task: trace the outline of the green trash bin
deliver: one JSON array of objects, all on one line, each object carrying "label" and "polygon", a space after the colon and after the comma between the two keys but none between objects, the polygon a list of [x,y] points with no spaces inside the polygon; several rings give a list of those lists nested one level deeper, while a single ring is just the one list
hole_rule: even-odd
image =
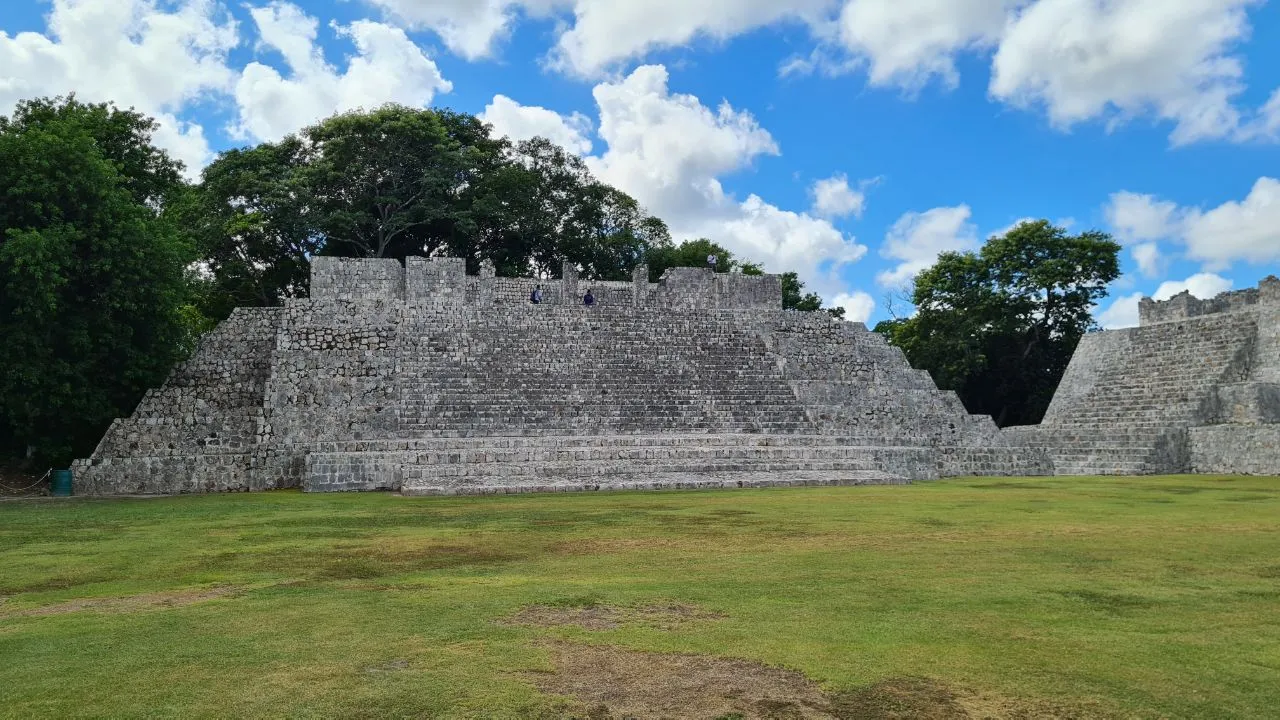
[{"label": "green trash bin", "polygon": [[67,469],[55,470],[52,473],[52,481],[51,483],[52,495],[58,497],[66,497],[72,495],[73,476],[72,470]]}]

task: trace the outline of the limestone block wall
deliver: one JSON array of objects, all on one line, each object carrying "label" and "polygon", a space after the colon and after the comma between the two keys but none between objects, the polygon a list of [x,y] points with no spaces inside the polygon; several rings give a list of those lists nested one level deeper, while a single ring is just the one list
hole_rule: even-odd
[{"label": "limestone block wall", "polygon": [[602,302],[598,307],[566,306],[463,308],[448,316],[414,315],[405,334],[403,384],[404,428],[419,433],[481,434],[730,431],[766,427],[779,432],[810,428],[802,409],[757,335],[742,331],[733,318],[722,314],[681,314]]},{"label": "limestone block wall", "polygon": [[1259,285],[1259,302],[1257,306],[1258,326],[1254,367],[1250,379],[1260,382],[1280,383],[1280,281],[1271,276]]},{"label": "limestone block wall", "polygon": [[691,268],[679,267],[666,270],[659,282],[648,289],[646,301],[653,306],[679,310],[743,309],[780,310],[782,297],[780,277],[775,275],[749,276],[736,273],[715,273],[708,268]]},{"label": "limestone block wall", "polygon": [[175,368],[162,386],[147,392],[130,418],[115,419],[90,458],[73,462],[77,494],[168,493],[263,489],[298,483],[301,474],[286,461],[259,451],[266,434],[263,413],[263,397],[271,366],[272,349],[284,314],[281,308],[241,308],[202,339],[192,357]]},{"label": "limestone block wall", "polygon": [[1145,424],[1160,427],[1183,427],[1206,422],[1211,417],[1214,392],[1221,384],[1246,380],[1252,368],[1258,319],[1255,313],[1229,313],[1086,335],[1080,345],[1047,412],[1044,424],[1055,425],[1097,426]]},{"label": "limestone block wall", "polygon": [[929,444],[966,445],[999,444],[999,436],[990,418],[970,416],[954,393],[939,391],[927,372],[911,368],[901,350],[888,344],[881,335],[867,331],[861,323],[845,323],[825,314],[776,311],[768,325],[772,350],[782,358],[786,374],[797,395],[811,408],[813,417],[832,431],[883,439],[912,439]]},{"label": "limestone block wall", "polygon": [[1208,413],[1208,422],[1215,424],[1255,425],[1259,424],[1280,423],[1280,384],[1268,382],[1241,382],[1221,385],[1211,399],[1212,403]]},{"label": "limestone block wall", "polygon": [[715,273],[705,268],[670,268],[658,283],[647,283],[647,267],[638,266],[631,281],[600,281],[579,279],[576,268],[566,266],[563,279],[497,278],[487,260],[477,276],[466,275],[464,259],[408,257],[403,265],[392,259],[367,259],[316,257],[311,266],[311,298],[317,300],[405,300],[412,302],[455,299],[484,306],[526,304],[535,284],[543,285],[545,305],[571,305],[580,303],[585,290],[592,289],[599,305],[648,306],[680,310],[739,309],[771,310],[781,308],[781,281],[777,275],[749,276],[736,273]]},{"label": "limestone block wall", "polygon": [[1280,475],[1280,424],[1246,426],[1220,425],[1192,428],[1188,431],[1189,441],[1189,454],[1187,471],[1198,473],[1262,475]]},{"label": "limestone block wall", "polygon": [[583,301],[580,296],[591,290],[598,306],[623,307],[632,307],[635,303],[634,285],[630,282],[610,281],[579,281],[579,297],[567,298],[568,304],[579,304]]},{"label": "limestone block wall", "polygon": [[1280,278],[1269,276],[1260,282],[1259,287],[1221,293],[1213,298],[1202,299],[1192,296],[1189,291],[1184,291],[1167,300],[1157,301],[1147,298],[1141,299],[1139,307],[1139,321],[1141,326],[1188,319],[1208,315],[1255,310],[1259,304],[1280,306]]},{"label": "limestone block wall", "polygon": [[314,299],[335,300],[370,299],[405,299],[405,271],[400,262],[394,259],[344,258],[318,256],[311,260],[310,297]]},{"label": "limestone block wall", "polygon": [[265,405],[270,441],[281,444],[300,444],[322,440],[386,435],[398,427],[397,359],[403,303],[382,299],[340,300],[336,299],[298,300],[288,302],[272,356],[272,369],[265,391]]},{"label": "limestone block wall", "polygon": [[529,298],[536,286],[540,286],[543,293],[543,304],[552,305],[562,305],[568,303],[562,281],[557,279],[513,278],[495,277],[494,299],[495,305],[516,306],[530,304]]},{"label": "limestone block wall", "polygon": [[[406,259],[404,270],[405,286],[405,300],[412,302],[434,298],[444,300],[464,300],[468,296],[469,288],[468,277],[465,272],[465,261],[461,258],[431,258],[411,257]],[[313,282],[317,272],[323,273],[324,267],[318,268],[313,264],[312,268]],[[322,298],[313,293],[312,298]]]},{"label": "limestone block wall", "polygon": [[[432,491],[435,475],[451,474],[465,491],[554,487],[570,475],[598,485],[594,473],[666,471],[665,486],[682,486],[681,473],[798,471],[814,482],[925,478],[974,472],[1043,473],[1043,455],[1002,446],[988,418],[970,417],[952,393],[939,393],[926,373],[910,369],[903,355],[860,324],[839,322],[822,313],[783,312],[778,278],[714,274],[704,269],[675,269],[653,284],[641,267],[629,282],[582,282],[571,268],[545,288],[549,303],[527,304],[530,281],[495,278],[490,264],[468,277],[460,260],[411,258],[405,263],[321,258],[313,267],[314,296],[275,309],[238,311],[205,339],[196,355],[142,402],[132,417],[117,421],[92,457],[76,463],[77,485],[85,493],[161,493],[251,490],[307,485],[311,489],[377,489],[413,479],[420,491]],[[494,447],[515,439],[528,440],[529,463],[493,463]],[[463,453],[411,450],[424,440],[480,443]],[[598,297],[597,308],[584,308],[578,298],[589,286]],[[593,442],[570,451],[561,443],[585,439]]]}]

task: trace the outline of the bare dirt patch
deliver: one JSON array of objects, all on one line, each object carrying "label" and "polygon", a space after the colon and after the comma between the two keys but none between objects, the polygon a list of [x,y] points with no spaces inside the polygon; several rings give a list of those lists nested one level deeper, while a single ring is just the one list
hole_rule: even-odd
[{"label": "bare dirt patch", "polygon": [[0,617],[39,617],[86,611],[110,613],[127,613],[155,609],[161,609],[185,606],[232,595],[240,591],[238,587],[223,586],[217,587],[153,593],[117,598],[92,598],[78,599],[40,607],[17,610],[7,610],[0,606]]},{"label": "bare dirt patch", "polygon": [[648,653],[612,648],[557,643],[550,646],[557,671],[553,673],[539,673],[534,682],[545,692],[574,696],[585,708],[579,716],[596,720],[620,720],[630,718],[706,719],[728,717],[779,719],[833,718],[826,710],[829,701],[819,688],[801,674],[752,662],[695,655]]},{"label": "bare dirt patch", "polygon": [[602,605],[575,607],[536,605],[525,608],[504,621],[509,624],[549,627],[574,625],[588,630],[608,630],[630,625],[638,625],[664,630],[677,630],[695,623],[724,618],[721,614],[680,603],[659,603],[637,607],[617,607]]},{"label": "bare dirt patch", "polygon": [[852,691],[829,694],[800,673],[751,661],[690,654],[649,653],[608,646],[590,646],[559,642],[548,644],[557,670],[530,674],[542,692],[571,696],[577,703],[576,711],[566,716],[583,720],[976,720],[1078,720],[1115,717],[1105,708],[1091,704],[1065,705],[1044,701],[1025,701],[953,687],[929,678],[891,678]]}]

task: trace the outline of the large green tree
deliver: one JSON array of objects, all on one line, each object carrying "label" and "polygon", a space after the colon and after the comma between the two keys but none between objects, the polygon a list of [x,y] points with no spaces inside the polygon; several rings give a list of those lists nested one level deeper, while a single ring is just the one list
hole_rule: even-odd
[{"label": "large green tree", "polygon": [[579,265],[586,278],[624,279],[651,245],[670,241],[664,222],[647,214],[632,197],[593,178],[582,159],[540,137],[512,144],[474,116],[443,109],[418,109],[389,105],[370,112],[358,111],[333,116],[281,141],[223,153],[208,169],[183,209],[184,225],[192,229],[201,251],[206,314],[221,319],[236,305],[272,305],[307,290],[308,259],[315,254],[370,257],[446,254],[466,258],[469,272],[476,272],[482,259],[493,261],[500,275],[559,275],[564,259]]},{"label": "large green tree", "polygon": [[67,99],[21,102],[11,117],[0,117],[0,338],[0,444],[9,455],[28,456],[35,463],[63,463],[90,450],[112,418],[129,413],[145,389],[160,382],[184,347],[183,307],[187,298],[183,272],[190,250],[166,210],[182,193],[181,166],[151,144],[154,122],[136,113]]},{"label": "large green tree", "polygon": [[1074,235],[1044,220],[1022,223],[1002,236],[990,238],[978,252],[942,254],[935,265],[917,274],[911,296],[917,314],[880,323],[874,328],[903,350],[914,367],[928,370],[940,388],[955,390],[971,413],[992,415],[1000,426],[1039,423],[1081,337],[1095,325],[1091,312],[1098,300],[1106,296],[1106,286],[1119,276],[1118,245],[1105,233],[1091,230]]},{"label": "large green tree", "polygon": [[301,140],[291,137],[277,143],[264,143],[253,148],[229,150],[204,170],[202,184],[175,204],[175,213],[193,238],[200,260],[192,279],[200,293],[200,307],[211,319],[222,320],[237,306],[277,306],[287,297],[306,296],[309,277],[309,258],[320,250],[320,237],[310,223],[296,184],[296,174],[302,164],[303,149]]}]

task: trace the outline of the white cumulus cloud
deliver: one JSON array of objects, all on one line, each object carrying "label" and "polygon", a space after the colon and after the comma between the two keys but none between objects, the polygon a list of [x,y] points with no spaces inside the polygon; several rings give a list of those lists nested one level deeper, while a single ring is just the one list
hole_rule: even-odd
[{"label": "white cumulus cloud", "polygon": [[[1119,192],[1112,195],[1105,210],[1110,225],[1122,240],[1150,244],[1163,240],[1182,244],[1185,257],[1202,263],[1208,270],[1221,270],[1238,261],[1259,264],[1280,260],[1280,179],[1260,177],[1241,201],[1228,201],[1207,210],[1197,207],[1184,207],[1148,194]],[[1145,252],[1159,259],[1159,250],[1148,250],[1140,245],[1134,248],[1135,259],[1143,266]]]},{"label": "white cumulus cloud", "polygon": [[601,78],[627,61],[640,59],[652,51],[683,46],[700,39],[723,40],[779,22],[819,23],[836,7],[838,0],[795,0],[786,4],[770,0],[651,0],[647,2],[619,2],[615,0],[364,0],[367,4],[383,9],[388,18],[410,28],[433,30],[451,51],[470,60],[496,55],[500,42],[508,37],[522,16],[538,18],[555,17],[559,20],[556,41],[550,55],[551,65],[569,74],[589,78]]},{"label": "white cumulus cloud", "polygon": [[990,92],[994,97],[1020,106],[1043,105],[1052,123],[1065,128],[1082,121],[1104,116],[1120,120],[1147,112],[1176,123],[1171,139],[1176,144],[1229,136],[1239,131],[1241,118],[1231,99],[1243,90],[1241,60],[1230,52],[1250,33],[1246,8],[1259,5],[1259,0],[1114,0],[1102,4],[1093,0],[1039,0],[1025,9],[1006,27],[994,59]]},{"label": "white cumulus cloud", "polygon": [[1143,242],[1131,247],[1131,254],[1141,273],[1149,277],[1161,274],[1166,260],[1158,244],[1154,242]]},{"label": "white cumulus cloud", "polygon": [[412,29],[426,29],[436,32],[450,51],[469,60],[491,56],[495,52],[497,43],[508,36],[519,17],[521,9],[528,9],[539,15],[555,6],[554,0],[439,0],[367,0],[368,3],[385,11],[392,20]]},{"label": "white cumulus cloud", "polygon": [[504,95],[496,95],[478,117],[483,121],[491,124],[498,135],[508,136],[514,141],[528,140],[534,137],[544,137],[572,153],[580,156],[589,153],[593,147],[590,137],[593,131],[591,120],[584,115],[576,112],[566,116],[540,106],[525,106]]},{"label": "white cumulus cloud", "polygon": [[876,274],[878,283],[886,287],[899,287],[911,281],[916,274],[932,265],[941,253],[951,251],[959,252],[975,250],[980,246],[976,227],[970,222],[971,210],[967,204],[958,206],[934,208],[924,212],[909,212],[900,217],[889,230],[879,252],[883,257],[900,261],[896,267]]},{"label": "white cumulus cloud", "polygon": [[968,54],[991,59],[991,98],[1021,108],[1043,110],[1053,125],[1065,130],[1080,122],[1102,119],[1113,125],[1148,114],[1172,123],[1171,140],[1176,144],[1222,138],[1239,141],[1264,138],[1280,140],[1280,90],[1263,109],[1243,110],[1235,103],[1244,88],[1240,47],[1252,33],[1248,12],[1264,5],[1266,0],[797,0],[787,4],[768,0],[654,0],[645,3],[610,0],[364,0],[407,27],[433,29],[453,52],[468,59],[492,56],[522,17],[556,18],[556,38],[547,58],[551,66],[571,75],[599,80],[657,51],[687,46],[700,40],[724,41],[762,28],[789,24],[806,28],[813,43],[808,52],[781,61],[782,74],[820,70],[830,75],[865,70],[872,86],[898,86],[913,94],[934,79],[951,88],[959,82],[958,57]]},{"label": "white cumulus cloud", "polygon": [[850,187],[847,176],[842,173],[831,177],[815,181],[810,191],[813,198],[812,210],[816,216],[834,218],[848,216],[860,217],[865,207],[865,193],[860,189],[856,190]]},{"label": "white cumulus cloud", "polygon": [[676,239],[707,237],[743,257],[763,264],[768,271],[797,271],[801,280],[826,298],[847,290],[838,275],[841,268],[860,259],[867,250],[824,219],[807,214],[782,209],[753,194],[740,201],[723,190],[719,177],[748,168],[756,157],[781,153],[777,143],[752,115],[723,102],[714,112],[693,95],[672,93],[668,87],[668,74],[664,66],[642,66],[621,80],[599,84],[592,91],[599,109],[598,136],[608,145],[604,153],[586,158],[595,175],[632,195],[651,212],[667,221]]},{"label": "white cumulus cloud", "polygon": [[75,93],[84,102],[114,101],[119,107],[132,107],[157,119],[156,143],[187,165],[189,175],[197,173],[213,156],[202,127],[178,119],[186,108],[207,96],[228,91],[236,75],[226,64],[228,52],[238,44],[237,25],[210,0],[159,3],[155,0],[53,0],[44,33],[26,32],[12,36],[0,31],[0,113],[8,114],[20,99]]},{"label": "white cumulus cloud", "polygon": [[848,0],[839,17],[839,39],[844,47],[866,63],[870,82],[874,85],[899,85],[910,90],[918,89],[932,78],[939,78],[947,86],[955,86],[959,80],[955,65],[956,55],[963,50],[993,47],[999,39],[1009,9],[1022,2],[996,0]]},{"label": "white cumulus cloud", "polygon": [[[724,190],[719,178],[748,168],[756,158],[781,152],[775,140],[751,115],[723,102],[713,110],[692,95],[670,92],[667,72],[664,66],[642,66],[621,80],[599,83],[592,91],[598,107],[597,134],[606,148],[584,159],[597,177],[635,197],[649,212],[665,220],[677,240],[706,237],[772,272],[796,271],[807,287],[829,299],[846,292],[852,308],[867,308],[866,299],[850,292],[840,277],[840,269],[862,258],[867,249],[823,218],[777,207],[755,193],[739,200]],[[516,136],[561,136],[566,146],[586,147],[584,135],[590,125],[589,118],[559,115],[545,108],[523,106],[500,95],[485,111],[485,117],[498,131]]]},{"label": "white cumulus cloud", "polygon": [[785,21],[817,22],[833,4],[831,0],[793,0],[784,4],[773,0],[650,0],[646,2],[620,2],[616,0],[576,0],[573,4],[573,22],[560,36],[553,52],[554,65],[573,74],[585,77],[598,77],[624,61],[642,58],[654,50],[683,46],[699,39],[724,40],[758,28]]},{"label": "white cumulus cloud", "polygon": [[443,78],[434,62],[398,28],[364,19],[345,26],[331,25],[334,32],[354,43],[357,53],[349,59],[346,71],[340,72],[326,61],[317,41],[319,22],[294,5],[281,2],[250,10],[258,30],[262,49],[278,52],[291,72],[287,79],[274,67],[253,61],[244,68],[234,90],[239,116],[233,131],[237,136],[272,141],[334,113],[360,108],[370,109],[389,102],[415,106],[429,105],[437,92],[449,92],[453,85]]},{"label": "white cumulus cloud", "polygon": [[817,24],[813,33],[819,44],[808,56],[789,57],[779,68],[783,75],[819,70],[831,76],[865,69],[871,85],[900,87],[912,95],[933,79],[950,89],[960,82],[956,59],[965,54],[991,58],[990,98],[1012,106],[1044,112],[1053,126],[1065,131],[1081,122],[1104,119],[1110,128],[1138,116],[1154,116],[1174,125],[1170,137],[1175,146],[1214,138],[1231,140],[1280,139],[1280,90],[1259,110],[1241,109],[1236,101],[1245,88],[1241,47],[1252,34],[1248,13],[1266,3],[1259,0],[846,0],[836,20],[827,25]]},{"label": "white cumulus cloud", "polygon": [[1263,176],[1257,180],[1243,201],[1229,201],[1205,211],[1195,208],[1186,209],[1181,225],[1180,235],[1187,248],[1187,257],[1205,262],[1209,267],[1224,267],[1237,260],[1258,264],[1280,260],[1280,180]]},{"label": "white cumulus cloud", "polygon": [[877,306],[875,300],[867,293],[860,291],[855,291],[851,293],[841,293],[831,298],[830,305],[845,308],[845,320],[866,323]]}]

